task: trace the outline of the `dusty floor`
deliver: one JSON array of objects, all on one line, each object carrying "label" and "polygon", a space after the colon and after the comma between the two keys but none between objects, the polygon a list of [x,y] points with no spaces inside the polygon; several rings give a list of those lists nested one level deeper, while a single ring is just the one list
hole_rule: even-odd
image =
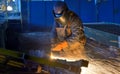
[{"label": "dusty floor", "polygon": [[[84,68],[83,66],[81,74],[120,74],[120,48],[115,48],[117,47],[103,45],[99,43],[88,39],[87,42],[85,49],[87,57],[88,58],[84,58],[87,59],[89,61],[89,65],[88,68]],[[29,53],[36,56],[41,57],[43,56],[41,54],[47,53],[46,52],[42,52],[41,49],[49,51],[50,49],[50,42],[49,37],[50,39],[50,33],[41,33],[37,32],[39,33],[26,33],[21,35],[20,38],[20,42],[22,47],[21,50],[25,50]]]}]

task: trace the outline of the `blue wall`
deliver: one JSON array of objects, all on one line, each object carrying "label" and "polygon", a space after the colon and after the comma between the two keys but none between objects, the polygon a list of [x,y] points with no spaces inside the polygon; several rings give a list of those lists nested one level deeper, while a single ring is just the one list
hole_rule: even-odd
[{"label": "blue wall", "polygon": [[65,0],[65,1],[67,4],[69,9],[75,12],[76,14],[80,16],[80,0],[75,0],[77,1],[71,0],[67,1],[69,0]]},{"label": "blue wall", "polygon": [[[67,4],[69,8],[70,9],[77,13],[81,18],[84,23],[97,22],[106,22],[119,23],[120,25],[120,0],[100,0],[101,2],[100,1],[96,7],[94,0],[65,0],[65,1]],[[53,19],[52,9],[55,2],[56,1],[31,1],[29,4],[29,14],[30,12],[29,16],[30,20],[28,20],[29,22],[28,21],[30,28],[34,28],[33,27],[37,30],[46,30],[46,31],[51,29],[51,28],[53,24],[54,18]],[[22,6],[24,11],[28,12],[26,8],[26,11],[24,6],[23,6]],[[26,14],[24,14],[23,18],[25,19]],[[21,5],[24,5],[24,2],[22,2],[23,4]],[[98,11],[98,15],[97,13]]]},{"label": "blue wall", "polygon": [[89,1],[87,0],[79,0],[80,4],[80,17],[82,18],[83,22],[86,22],[84,23],[89,22],[106,22],[119,23],[120,25],[120,0],[100,0],[97,5],[95,4],[94,0]]},{"label": "blue wall", "polygon": [[95,7],[94,0],[89,1],[87,0],[79,0],[80,6],[79,4],[80,10],[79,8],[80,14],[80,16],[83,22],[88,22],[86,23],[90,22],[94,22],[97,21],[96,18],[96,12]]},{"label": "blue wall", "polygon": [[108,0],[106,1],[102,1],[98,6],[98,19],[99,17],[98,22],[114,22],[113,17],[114,19],[113,14],[113,0]]},{"label": "blue wall", "polygon": [[114,8],[113,12],[114,16],[114,22],[119,23],[120,25],[120,0],[113,0],[114,2]]},{"label": "blue wall", "polygon": [[55,2],[51,1],[44,1],[46,2],[42,1],[34,1],[30,2],[30,22],[29,20],[31,28],[34,28],[32,27],[36,28],[37,31],[45,31],[43,30],[48,31],[50,30],[52,26],[54,21],[52,20],[54,20],[52,12],[52,9]]},{"label": "blue wall", "polygon": [[29,5],[28,1],[25,0],[21,0],[21,9],[22,21],[22,29],[24,30],[28,30],[29,28],[29,20],[28,22],[29,18],[29,14],[28,16],[29,10]]}]

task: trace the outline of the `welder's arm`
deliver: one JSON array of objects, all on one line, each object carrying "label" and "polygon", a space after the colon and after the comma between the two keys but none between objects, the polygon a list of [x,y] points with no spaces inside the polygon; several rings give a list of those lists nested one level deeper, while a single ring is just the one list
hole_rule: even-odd
[{"label": "welder's arm", "polygon": [[68,41],[68,45],[70,45],[74,43],[75,42],[79,42],[77,41],[81,42],[81,44],[85,45],[86,41],[86,38],[83,30],[82,23],[76,21],[75,23],[74,21],[71,25],[71,27],[72,35],[67,38],[66,39],[67,43]]},{"label": "welder's arm", "polygon": [[51,38],[51,46],[52,46],[51,50],[54,51],[60,51],[65,47],[67,47],[67,42],[66,41],[60,42],[57,37],[56,28],[57,27],[59,26],[59,23],[58,25],[55,21],[54,24],[52,28],[52,32],[50,33],[52,33]]}]

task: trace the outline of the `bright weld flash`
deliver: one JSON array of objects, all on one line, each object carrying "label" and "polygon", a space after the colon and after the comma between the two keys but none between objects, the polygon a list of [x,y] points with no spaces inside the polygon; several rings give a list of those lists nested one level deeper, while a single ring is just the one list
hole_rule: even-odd
[{"label": "bright weld flash", "polygon": [[62,57],[53,56],[53,54],[51,52],[50,58],[52,59],[56,59],[69,61],[78,61],[74,59],[70,59]]}]

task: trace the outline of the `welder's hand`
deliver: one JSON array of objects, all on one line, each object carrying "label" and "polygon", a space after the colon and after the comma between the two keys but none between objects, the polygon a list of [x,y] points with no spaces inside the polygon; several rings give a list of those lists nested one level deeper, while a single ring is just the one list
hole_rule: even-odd
[{"label": "welder's hand", "polygon": [[62,47],[58,45],[56,46],[50,50],[54,51],[61,51],[62,49]]},{"label": "welder's hand", "polygon": [[58,44],[53,48],[50,50],[55,51],[60,51],[65,48],[68,47],[68,43],[65,41],[62,42]]}]

